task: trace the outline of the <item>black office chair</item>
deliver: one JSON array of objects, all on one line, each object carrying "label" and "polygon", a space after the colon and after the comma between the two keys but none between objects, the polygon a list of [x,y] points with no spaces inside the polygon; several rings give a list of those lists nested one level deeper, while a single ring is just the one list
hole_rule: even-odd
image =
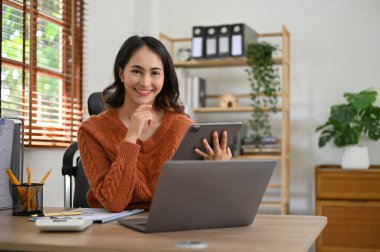
[{"label": "black office chair", "polygon": [[[81,207],[89,207],[86,200],[86,194],[89,188],[89,185],[83,169],[83,167],[79,156],[76,156],[78,149],[78,143],[74,142],[66,149],[64,153],[63,160],[62,175],[64,176],[64,207],[76,208]],[[100,113],[104,110],[104,103],[101,92],[95,92],[90,95],[87,102],[88,106],[88,111],[90,115],[96,115]],[[73,178],[74,177],[75,184],[74,195],[72,191],[73,185]]]}]

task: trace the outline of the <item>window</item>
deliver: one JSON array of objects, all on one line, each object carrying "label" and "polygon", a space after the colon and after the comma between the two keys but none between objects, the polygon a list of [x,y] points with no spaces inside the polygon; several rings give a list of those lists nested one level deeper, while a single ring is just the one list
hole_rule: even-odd
[{"label": "window", "polygon": [[25,127],[25,146],[67,146],[76,139],[77,130],[82,119],[82,76],[83,0],[1,0],[1,53],[0,116],[23,119]]}]

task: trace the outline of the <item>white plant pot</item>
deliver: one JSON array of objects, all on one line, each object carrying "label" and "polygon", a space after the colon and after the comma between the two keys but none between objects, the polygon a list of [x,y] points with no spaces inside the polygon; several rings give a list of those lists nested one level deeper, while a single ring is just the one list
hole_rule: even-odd
[{"label": "white plant pot", "polygon": [[342,159],[341,165],[343,169],[368,169],[370,164],[369,162],[369,158],[368,149],[366,146],[352,145],[353,146],[349,146],[345,147],[344,153]]}]

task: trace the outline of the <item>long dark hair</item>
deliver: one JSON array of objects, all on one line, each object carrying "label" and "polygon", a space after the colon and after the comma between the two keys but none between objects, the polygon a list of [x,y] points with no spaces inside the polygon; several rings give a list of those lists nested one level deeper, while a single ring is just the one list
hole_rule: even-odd
[{"label": "long dark hair", "polygon": [[133,36],[128,38],[121,47],[116,57],[114,67],[114,82],[103,90],[103,99],[107,105],[114,108],[118,108],[124,104],[125,87],[119,75],[119,69],[124,69],[130,59],[136,51],[144,46],[146,46],[154,52],[160,57],[163,64],[164,76],[164,83],[161,91],[157,96],[154,102],[155,106],[164,110],[165,111],[175,111],[180,113],[184,113],[184,107],[179,99],[179,93],[178,80],[175,71],[172,59],[165,47],[159,40],[149,36]]}]

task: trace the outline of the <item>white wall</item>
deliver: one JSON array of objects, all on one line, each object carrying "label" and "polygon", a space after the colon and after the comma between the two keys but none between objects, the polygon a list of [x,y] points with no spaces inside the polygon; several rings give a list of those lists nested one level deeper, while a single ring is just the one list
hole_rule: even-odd
[{"label": "white wall", "polygon": [[[85,55],[84,100],[92,92],[101,90],[112,81],[113,61],[120,46],[127,37],[133,34],[151,34],[157,36],[159,31],[173,37],[191,37],[191,26],[245,22],[260,33],[279,32],[283,23],[288,27],[292,36],[291,73],[291,182],[291,213],[314,213],[314,165],[326,163],[339,163],[343,151],[331,145],[319,150],[317,144],[318,135],[313,130],[326,121],[331,104],[344,101],[342,94],[347,91],[357,91],[369,87],[374,87],[380,92],[380,77],[377,70],[380,51],[378,44],[380,40],[380,30],[374,27],[380,22],[379,12],[380,2],[376,0],[305,0],[290,0],[286,1],[276,0],[206,0],[128,0],[112,0],[112,7],[105,1],[89,0],[87,6],[88,15],[85,42]],[[53,168],[53,174],[46,183],[45,194],[45,206],[61,206],[63,201],[63,185],[60,171],[63,150],[31,149],[26,151],[25,163],[41,169],[41,174],[49,168]],[[219,90],[235,87],[237,93],[249,89],[243,70],[233,69],[227,71],[204,69],[197,72],[208,79],[210,93],[219,91],[214,86],[218,85]],[[369,142],[371,163],[380,163],[379,148],[380,143]],[[238,114],[233,117],[246,119],[247,115]],[[216,114],[211,120],[219,120]]]},{"label": "white wall", "polygon": [[[380,37],[380,30],[374,28],[374,24],[379,23],[380,19],[378,12],[380,8],[380,2],[375,0],[369,1],[349,0],[324,0],[314,1],[290,0],[286,1],[274,0],[267,1],[257,0],[206,0],[179,1],[175,0],[161,0],[162,7],[160,13],[160,23],[161,31],[172,37],[191,37],[191,27],[195,25],[213,25],[243,22],[249,25],[260,33],[279,32],[283,24],[289,28],[291,35],[291,167],[291,213],[314,213],[314,165],[328,163],[339,163],[343,151],[330,145],[322,149],[317,148],[318,135],[314,131],[316,127],[326,121],[331,105],[343,101],[342,94],[347,91],[358,91],[365,88],[374,87],[380,92],[380,77],[377,70],[380,51],[378,44]],[[243,70],[202,70],[195,73],[207,78],[208,84],[207,88],[212,92],[224,91],[226,87],[234,89],[236,93],[241,93],[244,88],[249,88],[249,84],[239,74],[244,75]],[[378,154],[379,143],[369,143],[371,159],[371,163],[380,163],[380,158]],[[217,89],[209,86],[216,85]],[[236,76],[234,80],[230,75]],[[240,115],[244,121],[244,115]]]}]

